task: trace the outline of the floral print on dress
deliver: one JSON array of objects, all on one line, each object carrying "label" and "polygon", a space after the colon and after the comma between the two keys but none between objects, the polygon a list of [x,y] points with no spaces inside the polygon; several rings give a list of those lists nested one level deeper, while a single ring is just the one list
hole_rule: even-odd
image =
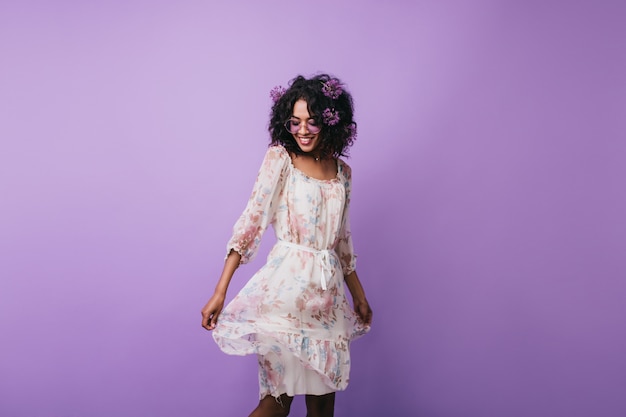
[{"label": "floral print on dress", "polygon": [[[330,180],[320,180],[309,177],[294,167],[288,152],[281,146],[272,146],[267,151],[246,207],[233,228],[233,234],[227,245],[227,253],[234,250],[241,254],[241,263],[247,263],[254,258],[265,230],[271,223],[276,234],[277,242],[268,255],[267,263],[255,274],[221,313],[213,337],[223,352],[236,355],[259,354],[260,397],[304,394],[318,395],[344,389],[348,385],[350,364],[349,345],[351,341],[367,332],[369,327],[360,322],[347,300],[345,292],[344,276],[355,270],[356,257],[354,253],[349,223],[349,208],[351,185],[351,170],[345,162],[337,159],[337,176]],[[304,388],[295,383],[292,372],[305,372],[309,385]]]}]

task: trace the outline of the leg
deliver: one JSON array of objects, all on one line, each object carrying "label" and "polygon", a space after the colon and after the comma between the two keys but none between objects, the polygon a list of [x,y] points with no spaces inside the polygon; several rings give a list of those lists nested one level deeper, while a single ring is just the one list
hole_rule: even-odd
[{"label": "leg", "polygon": [[335,392],[327,394],[318,396],[312,395],[306,395],[305,399],[307,410],[307,417],[333,417],[334,413]]},{"label": "leg", "polygon": [[248,417],[284,417],[288,416],[293,398],[283,394],[277,399],[269,395],[260,400],[259,404]]}]

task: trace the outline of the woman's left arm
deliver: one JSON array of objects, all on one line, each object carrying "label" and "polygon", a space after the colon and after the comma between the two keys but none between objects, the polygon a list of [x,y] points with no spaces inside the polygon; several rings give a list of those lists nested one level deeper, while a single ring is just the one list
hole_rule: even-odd
[{"label": "woman's left arm", "polygon": [[371,325],[373,313],[371,308],[367,300],[364,290],[356,272],[357,271],[353,271],[346,275],[344,279],[353,299],[354,310],[363,322],[367,325]]}]

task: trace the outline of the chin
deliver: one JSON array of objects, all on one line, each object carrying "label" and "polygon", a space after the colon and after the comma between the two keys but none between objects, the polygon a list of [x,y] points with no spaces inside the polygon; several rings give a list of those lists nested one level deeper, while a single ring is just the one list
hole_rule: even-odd
[{"label": "chin", "polygon": [[312,146],[299,146],[300,150],[305,153],[310,153],[314,151],[315,151],[316,147]]}]

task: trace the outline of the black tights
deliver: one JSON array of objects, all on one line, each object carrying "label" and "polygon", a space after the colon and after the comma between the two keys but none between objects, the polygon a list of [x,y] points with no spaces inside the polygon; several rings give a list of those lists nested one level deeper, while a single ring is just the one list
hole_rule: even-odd
[{"label": "black tights", "polygon": [[[277,399],[271,396],[264,397],[249,417],[285,417],[289,415],[291,404],[294,398],[283,394]],[[307,417],[333,417],[334,413],[334,409],[335,393],[331,393],[319,396],[311,395],[306,395],[305,399],[307,410]]]}]

